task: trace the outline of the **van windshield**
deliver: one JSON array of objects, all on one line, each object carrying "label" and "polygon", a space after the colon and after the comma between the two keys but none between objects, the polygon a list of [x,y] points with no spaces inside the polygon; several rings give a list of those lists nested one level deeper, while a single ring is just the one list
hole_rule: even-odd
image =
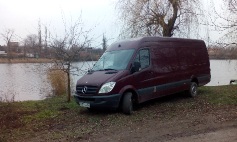
[{"label": "van windshield", "polygon": [[109,70],[122,70],[126,69],[127,66],[134,52],[134,49],[131,49],[127,50],[123,50],[109,51],[104,53],[96,63],[93,68],[92,70],[94,71]]}]

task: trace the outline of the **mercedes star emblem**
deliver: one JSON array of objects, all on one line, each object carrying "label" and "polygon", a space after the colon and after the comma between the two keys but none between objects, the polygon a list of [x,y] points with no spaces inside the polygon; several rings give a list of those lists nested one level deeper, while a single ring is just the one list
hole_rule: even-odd
[{"label": "mercedes star emblem", "polygon": [[82,90],[82,93],[85,94],[87,90],[87,89],[86,85]]}]

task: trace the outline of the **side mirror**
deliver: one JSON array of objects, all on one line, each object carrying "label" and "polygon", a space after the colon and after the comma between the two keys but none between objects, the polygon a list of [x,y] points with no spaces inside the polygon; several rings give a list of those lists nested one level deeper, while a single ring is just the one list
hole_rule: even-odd
[{"label": "side mirror", "polygon": [[135,62],[132,64],[131,73],[138,72],[139,71],[141,66],[140,62]]},{"label": "side mirror", "polygon": [[92,74],[93,72],[93,70],[89,68],[87,72],[87,74]]}]

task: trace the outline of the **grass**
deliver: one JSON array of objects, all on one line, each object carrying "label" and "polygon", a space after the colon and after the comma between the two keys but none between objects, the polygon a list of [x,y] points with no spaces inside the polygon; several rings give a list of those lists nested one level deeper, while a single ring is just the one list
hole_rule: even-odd
[{"label": "grass", "polygon": [[201,90],[202,94],[204,94],[203,96],[209,103],[217,105],[236,105],[237,103],[237,85],[229,85],[231,86],[227,86],[211,87],[203,87]]},{"label": "grass", "polygon": [[70,110],[79,109],[77,104],[73,102],[69,103],[64,102],[67,100],[63,97],[53,97],[55,98],[50,98],[40,101],[28,101],[22,102],[4,103],[0,103],[0,133],[4,135],[0,135],[0,142],[3,136],[4,137],[14,137],[12,138],[19,136],[17,135],[11,135],[14,133],[21,135],[22,133],[27,132],[32,132],[43,129],[47,128],[47,124],[49,124],[57,117],[61,115],[63,115],[63,111],[66,110]]},{"label": "grass", "polygon": [[161,121],[166,121],[178,117],[181,119],[184,117],[189,117],[194,114],[198,114],[204,112],[211,112],[207,109],[212,109],[230,106],[237,106],[237,85],[231,85],[233,86],[203,87],[199,88],[199,96],[193,99],[186,96],[186,94],[177,94],[147,102],[140,105],[138,107],[130,117],[119,112],[98,111],[92,112],[87,111],[87,109],[79,107],[73,99],[70,103],[66,102],[65,96],[59,96],[39,101],[31,101],[7,103],[0,103],[0,141],[22,141],[26,139],[29,139],[33,141],[40,139],[48,141],[54,140],[55,141],[80,141],[81,139],[85,139],[91,135],[89,134],[95,133],[101,130],[118,129],[125,127],[131,127],[136,124],[144,121],[148,121],[154,119]]}]

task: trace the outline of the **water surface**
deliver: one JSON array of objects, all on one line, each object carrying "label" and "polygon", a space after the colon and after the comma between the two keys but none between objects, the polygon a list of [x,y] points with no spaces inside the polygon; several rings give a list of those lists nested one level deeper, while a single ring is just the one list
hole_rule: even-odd
[{"label": "water surface", "polygon": [[[0,101],[7,100],[11,101],[12,100],[16,101],[33,100],[40,100],[45,98],[48,96],[52,95],[52,89],[50,84],[47,78],[47,67],[40,65],[42,64],[25,63],[23,64],[0,64]],[[231,79],[237,79],[237,60],[210,60],[211,68],[211,82],[206,85],[208,86],[228,85]],[[95,62],[78,62],[73,64],[74,68],[72,74],[72,82],[71,87],[73,93],[75,90],[75,85],[77,80],[90,69]]]}]

